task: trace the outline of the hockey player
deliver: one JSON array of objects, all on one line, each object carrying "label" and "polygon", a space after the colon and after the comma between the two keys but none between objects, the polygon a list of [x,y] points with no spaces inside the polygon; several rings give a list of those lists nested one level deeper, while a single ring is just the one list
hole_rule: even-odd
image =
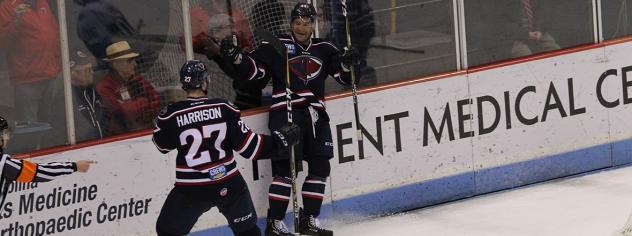
[{"label": "hockey player", "polygon": [[[330,160],[333,156],[333,144],[329,121],[324,102],[325,79],[330,76],[343,85],[350,85],[351,81],[350,67],[358,63],[358,52],[353,49],[345,49],[344,54],[332,44],[321,39],[311,37],[314,31],[315,9],[311,4],[299,3],[291,11],[291,36],[282,36],[278,39],[285,44],[288,52],[291,81],[293,121],[301,127],[301,141],[295,148],[295,156],[299,167],[304,159],[308,164],[308,175],[301,189],[304,208],[300,213],[299,233],[310,235],[333,235],[333,232],[322,228],[317,220],[324,196],[326,180],[330,173]],[[273,89],[272,104],[270,108],[269,129],[274,130],[280,128],[286,123],[286,105],[285,84],[286,76],[285,61],[270,44],[265,43],[249,54],[241,53],[234,37],[222,40],[221,51],[224,59],[235,64],[241,73],[240,78],[249,80],[272,79]],[[269,206],[266,235],[291,235],[282,221],[285,215],[291,194],[291,171],[288,151],[281,156],[272,160],[273,181],[269,189]]]},{"label": "hockey player", "polygon": [[0,213],[2,210],[9,185],[11,181],[24,182],[48,182],[60,176],[70,174],[76,172],[87,172],[91,164],[96,163],[95,161],[87,160],[83,160],[75,162],[56,162],[36,164],[27,160],[20,160],[11,158],[10,155],[4,153],[4,151],[7,147],[10,137],[10,132],[7,120],[0,116],[0,202]]},{"label": "hockey player", "polygon": [[207,67],[202,61],[192,60],[185,63],[180,70],[180,81],[188,96],[186,100],[171,104],[162,109],[156,120],[156,127],[153,134],[153,141],[160,152],[165,153],[177,148],[176,169],[176,181],[163,206],[157,221],[156,228],[158,235],[183,235],[188,234],[200,215],[216,206],[228,221],[230,227],[235,235],[252,236],[260,236],[260,230],[256,224],[257,216],[245,181],[239,172],[233,153],[233,149],[244,157],[253,160],[263,158],[280,151],[287,151],[288,147],[298,140],[299,128],[295,126],[284,126],[273,132],[271,136],[258,134],[251,131],[241,119],[239,110],[227,101],[222,99],[210,99],[206,97],[209,84]]}]

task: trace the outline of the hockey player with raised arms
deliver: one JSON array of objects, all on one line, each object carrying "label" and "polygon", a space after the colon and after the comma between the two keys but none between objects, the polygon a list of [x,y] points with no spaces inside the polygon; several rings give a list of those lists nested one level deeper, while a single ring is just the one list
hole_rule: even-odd
[{"label": "hockey player with raised arms", "polygon": [[[317,218],[319,215],[325,192],[326,180],[330,175],[331,168],[329,161],[333,156],[333,144],[328,115],[325,109],[324,95],[325,91],[325,80],[329,75],[342,85],[351,85],[351,66],[359,64],[357,50],[345,48],[343,53],[331,43],[319,38],[312,38],[316,13],[312,4],[298,3],[292,10],[290,23],[292,34],[288,36],[278,36],[279,40],[287,47],[290,73],[290,82],[293,122],[301,127],[301,136],[299,144],[295,148],[296,163],[300,166],[303,160],[308,163],[308,174],[301,189],[303,204],[299,219],[299,233],[306,235],[333,235],[332,231],[322,228]],[[240,74],[240,79],[257,80],[272,80],[273,92],[269,115],[269,128],[274,131],[286,124],[286,70],[284,58],[268,42],[263,42],[261,46],[250,53],[242,53],[234,36],[223,40],[221,44],[221,53],[224,59],[236,65]],[[292,235],[283,222],[291,196],[291,170],[288,151],[272,161],[273,181],[269,189],[269,207],[265,235]]]},{"label": "hockey player with raised arms", "polygon": [[4,152],[8,145],[11,134],[7,120],[0,116],[0,212],[2,212],[5,198],[8,192],[9,185],[11,181],[24,182],[46,182],[51,181],[60,176],[71,174],[75,172],[87,172],[91,164],[96,163],[95,161],[89,160],[82,160],[75,162],[61,162],[39,163],[35,163],[28,160],[18,159],[14,159]]},{"label": "hockey player with raised arms", "polygon": [[272,132],[270,136],[253,133],[240,118],[240,112],[234,105],[223,99],[207,99],[209,83],[208,69],[202,61],[192,60],[185,63],[180,70],[180,81],[189,98],[185,100],[170,104],[161,110],[155,121],[156,125],[153,135],[153,141],[160,152],[166,153],[177,148],[175,184],[162,207],[156,225],[157,235],[184,235],[188,234],[200,215],[214,207],[218,207],[220,212],[225,216],[233,233],[239,236],[256,236],[262,234],[256,224],[257,216],[245,181],[239,172],[233,151],[237,151],[240,155],[251,160],[267,158],[280,151],[285,151],[298,140],[299,128],[296,126],[284,126]]}]

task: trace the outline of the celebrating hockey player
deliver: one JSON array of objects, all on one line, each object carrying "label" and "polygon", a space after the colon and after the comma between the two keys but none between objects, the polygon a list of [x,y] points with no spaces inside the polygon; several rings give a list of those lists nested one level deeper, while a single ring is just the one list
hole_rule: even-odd
[{"label": "celebrating hockey player", "polygon": [[209,84],[209,74],[205,64],[197,60],[192,60],[185,63],[180,70],[180,81],[188,96],[186,100],[171,104],[162,109],[156,120],[156,127],[153,134],[153,140],[158,150],[165,153],[177,148],[176,169],[176,181],[163,206],[157,221],[156,228],[158,235],[184,235],[188,234],[200,215],[216,206],[228,221],[230,227],[235,235],[252,236],[260,235],[260,230],[256,224],[257,216],[245,181],[239,172],[233,153],[233,149],[244,157],[253,160],[268,157],[280,151],[285,151],[298,140],[299,126],[283,126],[273,132],[271,136],[258,134],[251,131],[241,119],[239,110],[227,101],[222,99],[210,99],[206,97]]},{"label": "celebrating hockey player", "polygon": [[3,152],[7,147],[11,134],[7,120],[0,116],[0,202],[0,213],[3,208],[5,198],[9,187],[10,181],[25,182],[48,182],[60,176],[74,173],[75,172],[87,172],[91,164],[95,163],[95,161],[89,160],[83,160],[75,162],[60,162],[42,163],[38,164],[25,160],[14,159]]},{"label": "celebrating hockey player", "polygon": [[[301,190],[304,208],[300,213],[299,233],[309,235],[333,235],[333,232],[322,228],[317,220],[324,196],[326,180],[330,173],[330,160],[333,156],[333,144],[328,115],[325,109],[324,97],[325,80],[329,75],[342,85],[350,85],[351,76],[350,67],[359,63],[357,50],[346,48],[343,54],[332,44],[321,39],[312,37],[316,12],[312,4],[298,3],[291,12],[291,36],[280,36],[279,40],[286,46],[289,60],[291,97],[293,122],[301,127],[301,140],[295,148],[295,157],[299,166],[305,160],[308,164],[308,173]],[[265,43],[251,53],[242,53],[234,37],[222,40],[221,52],[224,59],[233,63],[239,68],[241,79],[255,80],[272,78],[273,88],[272,104],[270,108],[269,128],[273,130],[278,129],[286,123],[286,72],[284,59],[271,44]],[[280,157],[272,160],[273,181],[269,189],[269,203],[268,218],[265,235],[291,235],[283,222],[291,195],[291,169],[288,151]]]}]

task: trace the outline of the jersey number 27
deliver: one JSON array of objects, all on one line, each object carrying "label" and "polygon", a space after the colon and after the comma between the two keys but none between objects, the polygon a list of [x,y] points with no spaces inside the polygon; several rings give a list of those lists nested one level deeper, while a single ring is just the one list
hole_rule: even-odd
[{"label": "jersey number 27", "polygon": [[[179,138],[182,146],[188,145],[187,138],[192,136],[192,143],[185,157],[188,166],[192,167],[203,164],[210,163],[214,160],[220,160],[226,156],[226,154],[221,145],[226,136],[226,131],[227,127],[226,123],[220,123],[218,124],[207,125],[202,127],[202,132],[196,128],[187,129],[180,134]],[[205,150],[199,150],[203,142],[212,142],[216,152],[212,152],[217,155],[212,158],[209,149],[212,149],[210,145],[204,145],[210,147]],[[213,133],[218,133],[213,141]]]}]

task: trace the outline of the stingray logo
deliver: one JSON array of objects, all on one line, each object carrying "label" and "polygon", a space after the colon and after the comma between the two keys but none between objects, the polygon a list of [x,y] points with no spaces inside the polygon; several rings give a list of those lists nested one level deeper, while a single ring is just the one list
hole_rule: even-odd
[{"label": "stingray logo", "polygon": [[310,81],[318,77],[321,73],[323,64],[322,60],[316,57],[308,55],[300,55],[289,60],[289,64],[290,68],[294,75],[295,75],[300,79],[307,85]]}]

